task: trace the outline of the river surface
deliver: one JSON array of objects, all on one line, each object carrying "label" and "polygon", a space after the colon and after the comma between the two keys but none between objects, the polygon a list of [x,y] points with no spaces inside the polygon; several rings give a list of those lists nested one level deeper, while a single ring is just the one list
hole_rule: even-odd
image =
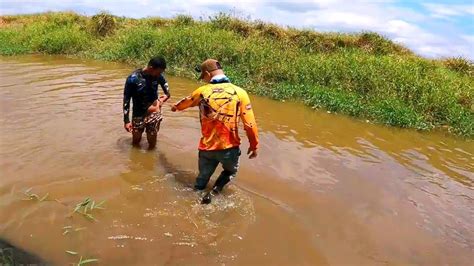
[{"label": "river surface", "polygon": [[[55,265],[77,263],[80,257],[98,259],[100,265],[445,265],[472,265],[474,258],[474,142],[435,133],[423,133],[386,127],[310,109],[298,103],[282,102],[251,96],[260,131],[261,151],[257,159],[250,160],[243,156],[238,177],[212,205],[199,205],[199,194],[191,190],[197,167],[197,145],[201,133],[197,109],[176,113],[171,112],[166,104],[157,150],[147,151],[145,139],[141,149],[131,147],[131,135],[123,130],[121,106],[124,80],[134,67],[121,64],[46,56],[0,57],[0,237],[39,256]],[[196,81],[168,76],[173,102],[188,94],[199,85]],[[104,208],[90,211],[97,222],[73,211],[76,205],[88,197],[97,202],[105,200]],[[44,200],[25,200],[24,191],[29,190],[40,197],[47,196]],[[249,143],[243,135],[243,155]],[[66,254],[66,250],[77,252],[77,256]]]}]

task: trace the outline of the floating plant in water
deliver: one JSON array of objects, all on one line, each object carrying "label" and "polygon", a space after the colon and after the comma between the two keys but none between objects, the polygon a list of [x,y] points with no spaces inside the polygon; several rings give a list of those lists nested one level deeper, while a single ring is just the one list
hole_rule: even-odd
[{"label": "floating plant in water", "polygon": [[79,261],[77,265],[78,266],[84,265],[89,263],[98,262],[98,259],[93,258],[89,259],[84,259],[84,261],[82,256],[81,256]]},{"label": "floating plant in water", "polygon": [[[98,259],[93,258],[87,259],[83,259],[83,256],[80,256],[79,262],[77,264],[73,264],[79,266],[84,265],[89,263],[98,262]],[[75,251],[65,250],[66,253],[70,255],[77,256],[78,254],[79,253]]]},{"label": "floating plant in water", "polygon": [[73,256],[78,255],[78,252],[67,250],[65,252],[70,255],[75,255]]},{"label": "floating plant in water", "polygon": [[65,235],[71,232],[75,232],[79,231],[84,230],[87,228],[85,227],[74,228],[71,226],[67,226],[63,227],[63,235]]},{"label": "floating plant in water", "polygon": [[97,221],[93,215],[91,213],[92,210],[97,209],[105,209],[102,205],[106,202],[104,201],[99,202],[101,203],[97,203],[90,198],[86,198],[85,200],[77,204],[73,212],[73,213],[77,213],[76,212],[81,214],[87,218],[93,221]]},{"label": "floating plant in water", "polygon": [[24,193],[25,197],[26,196],[28,197],[22,200],[36,200],[40,202],[41,202],[47,199],[49,195],[49,193],[46,194],[42,197],[34,193],[31,193],[32,188],[28,188]]}]

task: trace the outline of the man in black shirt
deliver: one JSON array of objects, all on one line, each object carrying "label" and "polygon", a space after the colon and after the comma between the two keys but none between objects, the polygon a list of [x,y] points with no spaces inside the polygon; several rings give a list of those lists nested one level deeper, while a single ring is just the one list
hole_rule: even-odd
[{"label": "man in black shirt", "polygon": [[[123,105],[124,121],[124,127],[126,131],[133,133],[133,140],[132,142],[134,146],[139,146],[143,132],[146,130],[148,143],[150,150],[154,148],[156,144],[157,136],[162,118],[161,111],[161,105],[170,98],[170,94],[168,84],[163,74],[166,68],[166,60],[162,57],[153,57],[145,68],[135,70],[126,80],[124,91]],[[129,112],[130,114],[130,100],[133,100],[132,121],[130,121]],[[158,84],[160,85],[165,95],[158,97]]]}]

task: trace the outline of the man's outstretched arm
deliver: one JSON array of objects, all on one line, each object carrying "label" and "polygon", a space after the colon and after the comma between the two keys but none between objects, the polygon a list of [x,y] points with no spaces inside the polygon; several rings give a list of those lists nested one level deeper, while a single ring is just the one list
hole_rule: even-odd
[{"label": "man's outstretched arm", "polygon": [[250,146],[247,154],[249,154],[249,158],[253,158],[257,157],[257,152],[259,143],[258,130],[253,110],[248,94],[244,91],[239,94],[240,100],[240,117],[243,123],[245,131],[250,143]]},{"label": "man's outstretched arm", "polygon": [[187,109],[187,108],[196,106],[199,104],[201,96],[201,88],[199,88],[193,92],[190,96],[184,98],[177,103],[171,107],[171,109],[173,112],[177,111],[181,111]]}]

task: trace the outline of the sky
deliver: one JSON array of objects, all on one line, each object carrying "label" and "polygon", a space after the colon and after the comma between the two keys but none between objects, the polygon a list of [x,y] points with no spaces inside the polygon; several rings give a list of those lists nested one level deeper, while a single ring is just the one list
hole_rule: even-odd
[{"label": "sky", "polygon": [[0,15],[31,13],[50,11],[73,11],[87,15],[92,15],[102,11],[107,11],[115,15],[138,18],[151,16],[172,17],[181,14],[191,15],[196,18],[207,18],[219,12],[227,12],[243,18],[257,19],[282,25],[321,31],[346,32],[374,31],[408,47],[420,55],[431,58],[450,57],[456,57],[460,56],[474,60],[474,0],[353,0],[349,1],[337,0],[296,0],[292,1],[246,0],[195,0],[191,1],[173,0],[0,0]]}]

